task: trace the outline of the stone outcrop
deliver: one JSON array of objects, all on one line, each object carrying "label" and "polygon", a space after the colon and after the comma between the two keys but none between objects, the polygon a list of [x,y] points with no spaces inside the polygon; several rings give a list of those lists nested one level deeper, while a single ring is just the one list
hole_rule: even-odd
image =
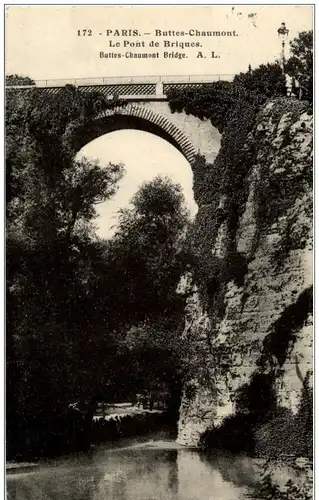
[{"label": "stone outcrop", "polygon": [[[221,259],[227,254],[227,239],[233,237],[233,249],[245,259],[246,265],[242,282],[230,279],[225,283],[223,297],[223,314],[217,315],[204,304],[198,287],[193,284],[192,277],[188,277],[188,294],[184,337],[188,347],[189,378],[185,385],[180,412],[178,432],[178,443],[196,446],[203,432],[211,426],[218,427],[227,416],[234,415],[240,388],[250,385],[255,373],[271,375],[278,405],[289,410],[294,415],[297,411],[306,377],[311,381],[312,367],[312,178],[312,116],[307,112],[306,106],[298,101],[280,98],[267,103],[260,111],[253,130],[247,138],[247,145],[255,144],[255,154],[244,181],[245,201],[240,214],[235,234],[231,235],[225,219],[221,221],[211,241],[211,255]],[[198,198],[199,210],[195,223],[199,227],[203,222],[202,212],[207,211],[207,199],[204,206]]]}]

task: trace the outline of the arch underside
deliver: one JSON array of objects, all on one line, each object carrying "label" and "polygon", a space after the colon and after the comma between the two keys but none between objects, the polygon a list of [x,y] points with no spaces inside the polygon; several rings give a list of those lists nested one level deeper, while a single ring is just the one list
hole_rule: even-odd
[{"label": "arch underside", "polygon": [[118,107],[110,110],[106,110],[99,114],[92,122],[77,130],[74,141],[75,141],[74,147],[78,150],[93,140],[108,133],[119,130],[132,129],[140,130],[154,134],[162,138],[171,144],[179,150],[192,165],[196,154],[196,150],[190,141],[180,129],[174,125],[165,117],[147,108],[140,106],[126,105],[128,106]]}]

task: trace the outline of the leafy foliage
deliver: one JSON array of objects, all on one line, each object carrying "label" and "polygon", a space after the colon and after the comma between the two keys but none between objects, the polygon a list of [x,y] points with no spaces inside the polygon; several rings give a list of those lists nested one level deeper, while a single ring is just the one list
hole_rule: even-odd
[{"label": "leafy foliage", "polygon": [[275,63],[272,64],[268,63],[261,65],[257,68],[244,73],[240,73],[234,77],[233,84],[235,86],[241,86],[248,91],[261,94],[270,97],[286,94],[286,84],[285,77],[279,64]]},{"label": "leafy foliage", "polygon": [[272,471],[269,471],[264,474],[260,485],[256,489],[254,497],[263,500],[311,500],[313,497],[313,486],[312,475],[308,474],[302,481],[300,478],[298,482],[289,479],[284,486],[281,486],[274,480]]},{"label": "leafy foliage", "polygon": [[23,77],[16,74],[14,75],[10,75],[6,76],[5,82],[6,86],[31,86],[35,85],[35,81],[28,77]]},{"label": "leafy foliage", "polygon": [[[262,128],[257,134],[256,129],[259,110],[269,97],[277,97],[285,94],[285,79],[281,67],[277,64],[262,65],[256,69],[235,76],[233,82],[217,82],[208,87],[179,94],[173,93],[169,95],[171,111],[191,113],[202,119],[208,118],[215,127],[222,133],[221,147],[214,164],[207,164],[204,158],[199,155],[193,167],[194,173],[194,194],[199,206],[196,225],[190,233],[189,252],[196,282],[200,290],[204,305],[211,311],[217,312],[217,317],[223,316],[223,298],[227,282],[233,279],[239,286],[243,285],[245,272],[247,265],[245,258],[237,253],[235,237],[239,220],[245,206],[248,194],[246,178],[251,166],[255,164],[259,148],[271,148],[270,142],[266,140]],[[300,185],[304,186],[309,183],[309,168],[305,168],[297,174],[287,178],[286,172],[273,181],[274,176],[269,176],[266,167],[262,171],[260,180],[256,186],[256,218],[258,225],[255,240],[257,245],[261,231],[284,212],[298,194]],[[290,113],[293,124],[296,111],[300,117],[301,108],[298,102],[281,98],[277,107],[280,112],[271,111],[271,118],[277,127],[284,110]],[[218,255],[211,255],[211,249],[222,231],[223,246]],[[283,149],[289,144],[291,139],[287,131],[282,142]],[[225,269],[231,269],[231,273],[225,273]],[[290,153],[287,147],[286,157]]]},{"label": "leafy foliage", "polygon": [[[226,449],[232,452],[237,452],[255,453],[256,441],[255,433],[256,429],[270,420],[276,410],[276,395],[273,389],[273,376],[260,373],[255,373],[251,378],[250,382],[241,387],[236,395],[235,404],[235,413],[226,417],[219,426],[209,428],[201,437],[200,445],[203,450],[209,453],[218,448]],[[229,351],[229,347],[224,348]],[[230,370],[231,366],[226,368]]]},{"label": "leafy foliage", "polygon": [[[146,381],[151,382],[150,367],[157,367],[154,382],[169,385],[173,391],[178,389],[179,379],[175,377],[176,353],[172,346],[153,345],[151,340],[132,349],[125,341],[125,333],[131,326],[147,320],[152,324],[153,301],[158,328],[163,336],[177,332],[183,304],[175,292],[183,264],[177,255],[187,219],[180,188],[163,179],[156,179],[151,186],[143,186],[133,200],[133,211],[122,212],[119,229],[113,241],[99,241],[95,235],[93,222],[96,215],[96,204],[113,197],[124,171],[122,166],[110,164],[103,168],[96,162],[90,162],[86,159],[75,160],[76,148],[74,138],[79,127],[89,125],[99,111],[116,105],[99,94],[86,94],[68,85],[55,95],[46,95],[35,89],[25,92],[8,88],[6,103],[7,247],[7,417],[8,457],[33,458],[42,454],[63,452],[69,439],[67,435],[70,429],[67,420],[68,405],[77,400],[91,400],[89,414],[93,411],[98,398],[114,400],[132,396]],[[87,418],[83,430],[91,423]]]},{"label": "leafy foliage", "polygon": [[[185,93],[179,97],[171,96],[170,104],[172,111],[183,109],[201,118],[209,117],[213,125],[223,133],[220,151],[213,165],[206,163],[204,157],[198,156],[194,165],[194,194],[200,205],[196,224],[189,233],[188,251],[191,256],[190,262],[194,270],[196,284],[200,289],[204,304],[219,317],[224,313],[224,295],[227,282],[234,279],[236,283],[242,283],[247,265],[244,258],[237,253],[234,240],[238,222],[244,206],[247,194],[245,179],[256,152],[254,143],[248,140],[248,136],[254,126],[260,106],[267,97],[260,93],[246,89],[240,79],[236,84],[227,82],[217,82],[211,86],[209,90],[202,90]],[[229,235],[222,257],[211,255],[211,249],[220,229],[224,224]]]},{"label": "leafy foliage", "polygon": [[211,119],[214,125],[222,133],[230,110],[234,106],[237,97],[233,90],[233,85],[229,82],[220,81],[215,83],[210,86],[204,86],[196,90],[170,91],[167,96],[169,101],[170,108],[173,113],[183,111],[187,114],[191,114],[201,119]]},{"label": "leafy foliage", "polygon": [[213,125],[222,133],[227,125],[228,125],[234,110],[242,102],[246,103],[249,107],[262,104],[267,98],[280,95],[285,95],[286,90],[285,85],[285,78],[279,65],[278,63],[259,66],[256,70],[250,70],[245,73],[240,73],[234,77],[233,82],[223,81],[217,81],[210,85],[206,85],[196,90],[172,91],[168,93],[170,108],[172,112],[179,112],[183,111],[187,114],[192,114],[201,119],[210,119]]},{"label": "leafy foliage", "polygon": [[[115,235],[106,248],[107,269],[101,278],[101,287],[112,290],[103,306],[119,350],[123,349],[127,353],[125,370],[129,375],[130,381],[123,393],[129,389],[136,393],[145,390],[166,391],[172,395],[172,407],[176,413],[178,408],[182,375],[179,357],[179,339],[183,326],[184,300],[176,291],[181,276],[184,270],[183,251],[183,243],[188,222],[188,213],[185,208],[180,186],[172,183],[168,178],[155,177],[153,181],[142,185],[132,200],[132,208],[124,210],[120,213],[119,223]],[[123,385],[123,377],[119,385]]]},{"label": "leafy foliage", "polygon": [[[301,90],[301,98],[312,103],[313,99],[313,31],[303,31],[295,39],[290,42],[290,48],[292,55],[287,61],[285,65],[285,72],[292,77],[294,82],[297,81]],[[299,96],[299,91],[297,87],[296,92],[297,96]]]},{"label": "leafy foliage", "polygon": [[180,186],[174,184],[168,179],[157,177],[151,183],[143,185],[132,200],[133,208],[121,211],[118,228],[110,247],[109,259],[112,264],[109,279],[119,291],[120,295],[116,297],[116,303],[112,303],[112,311],[118,311],[117,321],[121,323],[123,305],[131,324],[142,321],[149,317],[173,316],[180,314],[183,307],[181,300],[176,294],[176,288],[183,270],[182,253],[182,243],[188,221],[188,214],[184,207]]},{"label": "leafy foliage", "polygon": [[[104,356],[111,339],[103,339],[105,320],[101,314],[97,316],[94,324],[94,300],[102,259],[102,247],[95,242],[92,221],[96,215],[95,203],[113,196],[124,169],[114,165],[104,168],[86,160],[76,161],[68,140],[70,124],[90,119],[97,108],[111,106],[102,96],[97,103],[73,88],[62,90],[55,96],[42,95],[36,89],[25,93],[13,90],[7,90],[6,111],[7,237],[7,410],[9,455],[20,453],[43,453],[58,417],[65,414],[68,404],[75,398],[92,392],[105,364]],[[96,368],[94,372],[85,360],[86,356]]]}]

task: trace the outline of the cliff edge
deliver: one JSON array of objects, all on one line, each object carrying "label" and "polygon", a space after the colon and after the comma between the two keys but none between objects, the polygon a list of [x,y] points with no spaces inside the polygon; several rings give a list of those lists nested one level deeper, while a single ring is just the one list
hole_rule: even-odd
[{"label": "cliff edge", "polygon": [[[269,101],[258,111],[253,126],[241,140],[235,122],[229,124],[223,136],[220,151],[213,165],[201,165],[194,169],[194,190],[199,208],[193,234],[194,243],[198,242],[197,261],[188,278],[188,296],[186,309],[184,338],[187,348],[188,379],[184,386],[178,429],[179,444],[198,445],[204,432],[217,431],[237,416],[251,418],[255,445],[262,446],[267,442],[276,439],[273,428],[278,419],[294,419],[299,412],[302,398],[312,388],[312,186],[313,118],[304,103],[293,99],[277,98]],[[238,165],[232,165],[231,141],[236,142],[241,157]]]}]

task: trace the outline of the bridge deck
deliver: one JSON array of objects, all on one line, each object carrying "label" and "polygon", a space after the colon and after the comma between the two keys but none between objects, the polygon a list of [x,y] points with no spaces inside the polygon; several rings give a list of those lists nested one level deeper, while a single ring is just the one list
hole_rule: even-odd
[{"label": "bridge deck", "polygon": [[142,100],[166,100],[167,93],[171,90],[181,90],[187,88],[197,88],[202,85],[206,86],[221,80],[232,81],[234,75],[202,75],[164,76],[106,77],[50,80],[36,80],[33,85],[7,85],[7,90],[21,89],[25,91],[36,88],[52,94],[58,93],[61,89],[67,85],[71,85],[87,92],[91,92],[98,91],[108,97],[112,98],[116,97],[133,101]]},{"label": "bridge deck", "polygon": [[[133,101],[162,100],[167,100],[167,93],[171,90],[179,90],[197,88],[203,85],[208,86],[217,81],[232,81],[235,75],[233,74],[214,74],[210,75],[196,75],[134,76],[104,77],[83,78],[69,79],[59,79],[35,80],[33,85],[7,85],[6,90],[22,90],[26,91],[35,88],[51,94],[58,93],[61,89],[67,85],[71,85],[87,92],[91,92],[98,91],[111,99],[115,97],[121,99]],[[287,96],[291,96],[291,85],[287,85]]]},{"label": "bridge deck", "polygon": [[[88,86],[121,85],[157,85],[158,83],[167,84],[203,84],[212,83],[221,80],[231,81],[234,77],[234,74],[214,74],[212,75],[189,75],[143,76],[130,76],[108,77],[79,78],[73,79],[51,79],[35,80],[35,86],[39,88],[52,88],[63,87],[66,85],[72,85],[78,87]],[[34,86],[22,86],[24,88]],[[20,86],[14,86],[15,88],[19,88]]]}]

